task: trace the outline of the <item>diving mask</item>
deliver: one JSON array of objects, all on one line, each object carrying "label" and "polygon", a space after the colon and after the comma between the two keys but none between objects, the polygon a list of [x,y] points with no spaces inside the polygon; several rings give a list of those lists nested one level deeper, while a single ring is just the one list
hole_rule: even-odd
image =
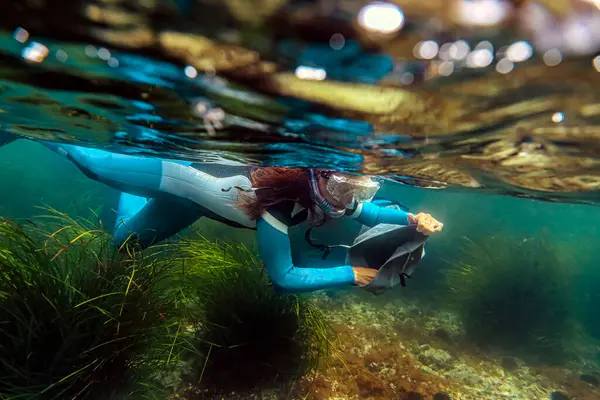
[{"label": "diving mask", "polygon": [[375,179],[365,176],[356,176],[347,174],[333,173],[329,173],[324,176],[327,180],[326,188],[331,197],[340,203],[345,205],[346,208],[351,208],[355,206],[359,203],[371,201],[381,186]]}]

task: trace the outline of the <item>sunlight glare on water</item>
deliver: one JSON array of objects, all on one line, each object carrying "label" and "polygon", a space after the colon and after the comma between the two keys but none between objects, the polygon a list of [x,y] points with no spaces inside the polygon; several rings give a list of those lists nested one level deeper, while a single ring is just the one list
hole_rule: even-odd
[{"label": "sunlight glare on water", "polygon": [[[600,79],[596,52],[600,39],[589,25],[600,13],[595,6],[562,15],[537,4],[487,0],[454,0],[450,9],[413,2],[347,2],[331,8],[291,2],[257,15],[227,3],[230,20],[219,20],[219,10],[203,14],[201,4],[185,15],[159,2],[154,6],[174,21],[169,27],[153,28],[153,14],[143,7],[135,11],[105,5],[73,11],[72,28],[58,22],[65,13],[53,8],[26,16],[7,6],[4,11],[23,17],[16,26],[5,16],[0,44],[4,66],[0,83],[0,127],[6,134],[110,148],[124,153],[155,154],[188,160],[212,160],[214,155],[261,165],[320,166],[386,176],[409,185],[440,188],[464,188],[563,201],[596,202],[600,180],[597,174],[600,94],[593,89]],[[275,32],[257,30],[252,36],[240,33],[253,17],[257,26],[276,18]],[[179,28],[188,17],[206,23],[202,29]],[[549,32],[550,21],[559,21],[564,30]],[[581,21],[581,30],[573,31],[575,21]],[[470,30],[456,31],[458,25]]]}]

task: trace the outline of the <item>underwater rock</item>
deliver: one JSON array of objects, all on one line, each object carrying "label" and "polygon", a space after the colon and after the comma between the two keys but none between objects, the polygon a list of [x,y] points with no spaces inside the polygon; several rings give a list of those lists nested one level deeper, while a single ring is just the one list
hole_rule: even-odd
[{"label": "underwater rock", "polygon": [[265,82],[264,89],[282,96],[289,96],[341,110],[370,114],[386,114],[391,113],[408,114],[407,108],[412,112],[425,112],[427,107],[427,101],[411,92],[401,89],[328,81],[318,81],[302,79],[290,73],[279,73],[271,76]]},{"label": "underwater rock", "polygon": [[447,342],[451,341],[451,337],[448,331],[443,328],[439,328],[434,331],[434,335],[438,338],[442,340]]},{"label": "underwater rock", "polygon": [[371,362],[368,366],[369,371],[374,372],[378,371],[380,369],[378,363],[374,362]]},{"label": "underwater rock", "polygon": [[228,10],[237,21],[244,23],[259,24],[274,14],[286,4],[288,0],[225,0],[224,3]]},{"label": "underwater rock", "polygon": [[160,18],[163,22],[167,19],[173,22],[179,18],[179,10],[167,2],[145,1],[135,2],[103,1],[99,2],[91,2],[82,6],[82,14],[88,22],[85,29],[86,34],[97,40],[104,42],[112,46],[128,49],[134,49],[151,48],[155,46],[157,41],[157,35],[155,31],[156,19]]},{"label": "underwater rock", "polygon": [[105,42],[111,45],[131,49],[137,49],[154,46],[156,42],[156,36],[152,30],[145,26],[141,25],[134,28],[115,31],[114,30],[99,28],[90,28],[88,33],[94,38]]},{"label": "underwater rock", "polygon": [[420,393],[416,392],[412,391],[414,392],[409,392],[402,398],[405,400],[423,400],[426,398]]},{"label": "underwater rock", "polygon": [[391,368],[385,367],[381,369],[378,374],[380,378],[388,380],[392,380],[395,376],[396,374],[396,370],[393,368]]},{"label": "underwater rock", "polygon": [[452,356],[447,352],[443,350],[427,347],[424,351],[419,354],[417,358],[422,363],[433,368],[442,369],[447,369],[450,367],[452,360]]},{"label": "underwater rock", "polygon": [[140,14],[126,11],[126,10],[115,7],[106,7],[108,8],[101,7],[96,4],[89,4],[84,7],[84,15],[92,21],[96,23],[115,26],[130,26],[143,23],[145,22],[145,16]]},{"label": "underwater rock", "polygon": [[483,380],[480,376],[479,372],[465,364],[461,363],[444,375],[448,378],[454,379],[466,385],[471,386],[476,386],[482,383]]},{"label": "underwater rock", "polygon": [[255,52],[239,46],[218,44],[204,36],[173,31],[166,31],[160,33],[159,40],[160,44],[164,51],[173,56],[193,66],[197,69],[203,71],[213,71],[217,72],[221,71],[247,67],[259,61],[259,55]]},{"label": "underwater rock", "polygon": [[419,307],[415,305],[414,305],[407,307],[407,311],[408,315],[414,318],[419,318],[424,316],[424,314],[423,310]]},{"label": "underwater rock", "polygon": [[[539,143],[525,143],[513,138],[506,138],[490,144],[478,155],[462,155],[461,162],[465,167],[474,161],[484,172],[488,172],[504,182],[523,189],[563,192],[583,192],[596,190],[600,184],[600,177],[594,172],[593,168],[597,168],[598,160],[584,157],[559,153],[557,150],[549,150],[543,145]],[[497,165],[502,165],[502,171],[493,168]],[[521,154],[528,154],[524,159]],[[559,168],[563,173],[559,175],[558,170]]]},{"label": "underwater rock", "polygon": [[584,382],[588,383],[594,386],[599,386],[600,384],[600,382],[598,378],[592,375],[588,374],[581,374],[580,376],[580,380]]},{"label": "underwater rock", "polygon": [[502,368],[506,371],[512,371],[518,368],[518,364],[516,359],[512,357],[502,357],[501,364]]},{"label": "underwater rock", "polygon": [[[360,296],[349,295],[343,308],[327,309],[328,320],[335,322],[334,329],[339,334],[346,363],[355,363],[369,371],[361,374],[359,386],[352,387],[339,385],[347,377],[337,375],[334,369],[324,371],[319,390],[322,399],[343,400],[364,398],[404,400],[410,391],[420,392],[429,400],[463,399],[468,400],[491,399],[520,399],[559,400],[575,398],[586,399],[598,398],[595,387],[577,381],[581,372],[594,373],[594,369],[587,369],[582,365],[574,377],[576,381],[565,381],[565,374],[571,373],[562,368],[546,367],[536,368],[510,353],[504,354],[515,358],[520,368],[512,374],[505,373],[501,365],[502,356],[494,356],[498,353],[449,351],[452,356],[452,366],[444,372],[418,362],[418,356],[428,350],[436,349],[436,341],[430,340],[435,329],[443,327],[455,338],[461,336],[458,317],[441,311],[433,322],[426,317],[412,319],[410,331],[405,329],[404,320],[393,319],[392,324],[381,323],[380,329],[371,329],[371,321],[384,321],[394,309],[404,313],[409,313],[411,301],[405,301],[396,303],[390,302],[383,307],[362,300]],[[567,385],[569,396],[549,398],[552,390],[562,390],[563,385]],[[369,343],[373,352],[357,358],[357,354],[362,352],[363,343]],[[396,375],[391,379],[386,379],[389,369],[396,369]],[[306,378],[303,388],[311,387],[312,381]],[[418,331],[412,330],[413,321]],[[426,336],[413,335],[418,332]],[[409,379],[420,384],[412,384]],[[334,387],[334,392],[326,392]],[[344,342],[350,347],[343,347]]]},{"label": "underwater rock", "polygon": [[550,400],[569,400],[568,396],[567,395],[563,393],[558,391],[555,391],[550,394]]},{"label": "underwater rock", "polygon": [[475,188],[483,186],[478,182],[469,174],[442,160],[435,162],[428,160],[422,162],[414,161],[409,164],[395,165],[391,165],[391,161],[387,161],[368,154],[365,157],[364,172],[372,174],[380,173],[382,169],[399,173],[402,171],[410,171],[410,173],[402,174],[401,182],[404,182],[421,187],[438,187],[442,188],[448,185],[454,185]]}]

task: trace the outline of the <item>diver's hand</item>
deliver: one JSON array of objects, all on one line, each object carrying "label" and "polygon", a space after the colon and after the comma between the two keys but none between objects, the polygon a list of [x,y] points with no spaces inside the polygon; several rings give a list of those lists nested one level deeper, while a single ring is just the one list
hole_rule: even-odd
[{"label": "diver's hand", "polygon": [[417,232],[421,232],[425,235],[429,235],[435,232],[439,232],[443,229],[443,224],[435,219],[430,214],[422,213],[418,213],[415,217],[415,215],[408,213],[408,220],[410,224],[417,225]]},{"label": "diver's hand", "polygon": [[365,286],[369,284],[376,276],[377,270],[371,268],[357,267],[352,267],[354,272],[355,280],[355,284],[359,286]]}]

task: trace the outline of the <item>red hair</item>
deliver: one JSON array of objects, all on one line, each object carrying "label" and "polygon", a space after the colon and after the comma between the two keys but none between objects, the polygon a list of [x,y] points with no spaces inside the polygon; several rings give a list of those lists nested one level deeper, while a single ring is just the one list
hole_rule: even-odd
[{"label": "red hair", "polygon": [[255,190],[256,198],[250,198],[246,195],[242,196],[246,200],[243,204],[239,204],[253,220],[258,219],[266,209],[277,204],[288,201],[293,201],[305,208],[314,211],[315,205],[312,199],[310,184],[310,170],[303,168],[262,167],[254,169],[251,173],[250,179]]}]

